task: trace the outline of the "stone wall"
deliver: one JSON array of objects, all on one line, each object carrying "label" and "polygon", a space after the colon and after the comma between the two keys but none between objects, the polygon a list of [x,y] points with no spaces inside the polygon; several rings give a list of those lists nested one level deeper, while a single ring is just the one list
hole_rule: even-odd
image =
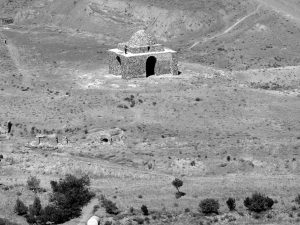
[{"label": "stone wall", "polygon": [[[163,53],[156,53],[151,54],[151,53],[144,55],[140,55],[128,57],[111,52],[109,52],[108,62],[109,64],[109,73],[116,75],[121,75],[125,79],[138,78],[142,78],[146,77],[146,67],[147,59],[152,56],[156,58],[156,62],[154,70],[156,75],[169,74],[178,75],[178,69],[177,64],[178,62],[177,53],[169,53],[171,52]],[[121,62],[119,64],[118,58]]]},{"label": "stone wall", "polygon": [[[123,62],[125,57],[124,57],[120,55],[118,55],[112,52],[108,52],[108,57],[109,69],[109,73],[111,74],[118,75],[122,75],[122,66],[121,68],[122,62]],[[121,63],[121,65],[117,59],[118,56],[119,58]]]},{"label": "stone wall", "polygon": [[0,25],[6,25],[14,23],[14,19],[12,18],[0,18]]}]

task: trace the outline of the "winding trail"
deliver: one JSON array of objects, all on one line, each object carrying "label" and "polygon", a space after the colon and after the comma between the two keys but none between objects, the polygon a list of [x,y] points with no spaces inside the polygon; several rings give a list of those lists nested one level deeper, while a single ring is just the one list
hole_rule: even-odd
[{"label": "winding trail", "polygon": [[239,20],[229,27],[224,31],[213,36],[208,38],[204,38],[200,41],[195,42],[189,49],[190,50],[196,46],[201,42],[202,43],[204,43],[208,41],[219,37],[224,35],[228,33],[232,30],[237,26],[248,18],[256,14],[260,8],[261,6],[261,4],[259,4],[257,8],[252,12],[245,16],[239,19]]},{"label": "winding trail", "polygon": [[98,204],[98,200],[99,199],[96,198],[92,199],[89,204],[85,206],[82,210],[82,214],[79,220],[79,223],[76,225],[85,225],[91,216],[93,216],[92,211],[93,213],[94,206]]}]

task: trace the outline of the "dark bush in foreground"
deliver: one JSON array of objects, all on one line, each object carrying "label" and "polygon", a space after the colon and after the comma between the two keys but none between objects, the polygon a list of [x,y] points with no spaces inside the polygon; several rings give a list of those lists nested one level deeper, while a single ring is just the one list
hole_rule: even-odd
[{"label": "dark bush in foreground", "polygon": [[101,195],[100,199],[101,203],[101,206],[104,207],[107,213],[116,215],[119,214],[120,211],[119,210],[115,203],[108,199],[103,195]]},{"label": "dark bush in foreground", "polygon": [[272,208],[272,207],[274,203],[273,199],[269,198],[269,197],[264,195],[260,193],[254,193],[251,197],[247,197],[244,201],[244,204],[247,209],[251,211],[259,213],[260,212],[266,211]]},{"label": "dark bush in foreground", "polygon": [[81,215],[81,208],[85,205],[94,197],[94,193],[90,192],[88,188],[90,184],[90,180],[88,176],[84,176],[80,178],[78,178],[72,175],[67,174],[64,179],[59,181],[60,182],[52,181],[50,182],[53,192],[50,198],[50,202],[58,209],[60,210],[63,218],[64,222]]},{"label": "dark bush in foreground", "polygon": [[50,197],[50,204],[43,209],[41,205],[40,199],[36,197],[33,203],[29,208],[29,212],[25,216],[28,223],[33,224],[39,224],[43,225],[48,224],[60,224],[65,222],[76,217],[80,216],[82,207],[88,203],[94,195],[89,189],[90,181],[88,176],[84,176],[80,178],[78,178],[72,175],[68,174],[65,178],[58,181],[51,181],[52,193]]},{"label": "dark bush in foreground", "polygon": [[148,216],[149,214],[149,212],[147,206],[143,205],[142,205],[141,209],[143,213],[143,215]]},{"label": "dark bush in foreground", "polygon": [[227,205],[230,211],[231,211],[235,210],[236,206],[235,199],[233,198],[228,198],[228,200],[226,202]]},{"label": "dark bush in foreground", "polygon": [[16,201],[16,203],[14,207],[14,210],[17,215],[26,215],[28,211],[28,207],[18,198]]},{"label": "dark bush in foreground", "polygon": [[214,199],[212,199],[208,198],[210,199],[205,199],[200,202],[199,207],[202,213],[209,214],[214,213],[218,214],[218,209],[219,211],[220,206],[218,201]]},{"label": "dark bush in foreground", "polygon": [[39,197],[36,196],[32,205],[29,206],[28,215],[27,213],[26,218],[27,222],[31,224],[32,223],[36,223],[36,222],[41,214],[42,210],[41,202],[40,201]]}]

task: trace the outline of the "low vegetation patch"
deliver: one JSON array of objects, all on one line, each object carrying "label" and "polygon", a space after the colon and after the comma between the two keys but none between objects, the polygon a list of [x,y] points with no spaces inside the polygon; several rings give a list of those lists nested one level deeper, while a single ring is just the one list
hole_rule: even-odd
[{"label": "low vegetation patch", "polygon": [[258,213],[271,209],[274,203],[274,200],[260,193],[254,193],[251,197],[247,197],[244,201],[244,204],[246,208],[250,211],[252,211]]},{"label": "low vegetation patch", "polygon": [[0,225],[19,225],[19,224],[11,222],[9,220],[2,218],[0,218]]},{"label": "low vegetation patch", "polygon": [[116,215],[119,214],[120,211],[119,210],[115,203],[108,199],[103,195],[102,194],[100,198],[101,204],[101,206],[104,207],[107,213],[110,214]]},{"label": "low vegetation patch", "polygon": [[300,206],[300,194],[297,194],[299,195],[295,198],[295,202]]},{"label": "low vegetation patch", "polygon": [[37,192],[40,190],[40,181],[37,177],[33,176],[30,176],[27,180],[27,185],[28,189],[36,193]]},{"label": "low vegetation patch", "polygon": [[200,211],[205,214],[210,214],[214,213],[218,214],[218,211],[220,207],[219,202],[216,200],[211,198],[207,198],[207,199],[202,200],[199,205]]}]

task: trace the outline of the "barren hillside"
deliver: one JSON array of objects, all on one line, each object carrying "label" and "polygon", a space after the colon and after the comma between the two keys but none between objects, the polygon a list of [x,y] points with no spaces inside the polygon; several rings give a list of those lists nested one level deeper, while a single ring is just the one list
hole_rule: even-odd
[{"label": "barren hillside", "polygon": [[20,0],[13,3],[7,0],[2,0],[2,9],[14,16],[16,24],[23,26],[35,26],[54,25],[67,29],[71,29],[99,34],[107,36],[107,45],[114,45],[127,39],[135,31],[142,28],[146,28],[152,32],[162,41],[166,41],[172,47],[180,51],[182,60],[190,61],[232,70],[239,70],[269,67],[294,66],[299,65],[300,59],[299,54],[300,50],[299,41],[300,37],[299,8],[299,1],[284,2],[279,0],[265,1],[255,1],[233,0],[224,2],[220,0],[208,1],[196,1],[192,0],[184,1],[156,1],[94,0],[81,0],[71,1],[67,0],[53,1],[40,0],[30,1]]},{"label": "barren hillside", "polygon": [[[79,176],[87,173],[91,179],[91,189],[99,196],[103,193],[116,204],[122,213],[116,216],[106,213],[96,197],[82,210],[82,216],[69,221],[65,225],[85,224],[87,219],[94,214],[100,216],[102,225],[108,219],[115,224],[135,224],[142,223],[153,225],[197,225],[201,224],[228,225],[299,225],[300,208],[295,201],[300,189],[300,102],[300,53],[298,13],[299,1],[293,0],[286,2],[279,0],[254,1],[242,0],[172,0],[0,0],[0,17],[14,17],[15,23],[0,25],[0,218],[6,218],[21,225],[28,225],[24,216],[17,216],[13,209],[17,198],[21,199],[28,207],[38,195],[44,207],[51,193],[50,180],[58,180],[69,173]],[[108,49],[128,39],[139,28],[146,28],[153,32],[160,41],[179,51],[180,76],[164,75],[140,79],[124,80],[109,73],[106,58]],[[244,205],[245,198],[257,191],[266,194],[276,202],[270,210],[261,214],[250,212]],[[199,202],[206,198],[214,198],[220,202],[219,214],[205,215],[199,212]],[[41,182],[42,192],[36,193],[28,189],[26,182],[29,176],[36,176]],[[175,197],[176,190],[171,183],[175,177],[184,181],[181,190],[187,194],[179,199]],[[236,198],[236,211],[229,211],[225,202],[230,197]],[[148,207],[150,216],[143,215],[140,209],[143,204]],[[8,120],[12,121],[13,126],[11,135],[6,134]],[[39,143],[38,137],[48,135]]]}]

